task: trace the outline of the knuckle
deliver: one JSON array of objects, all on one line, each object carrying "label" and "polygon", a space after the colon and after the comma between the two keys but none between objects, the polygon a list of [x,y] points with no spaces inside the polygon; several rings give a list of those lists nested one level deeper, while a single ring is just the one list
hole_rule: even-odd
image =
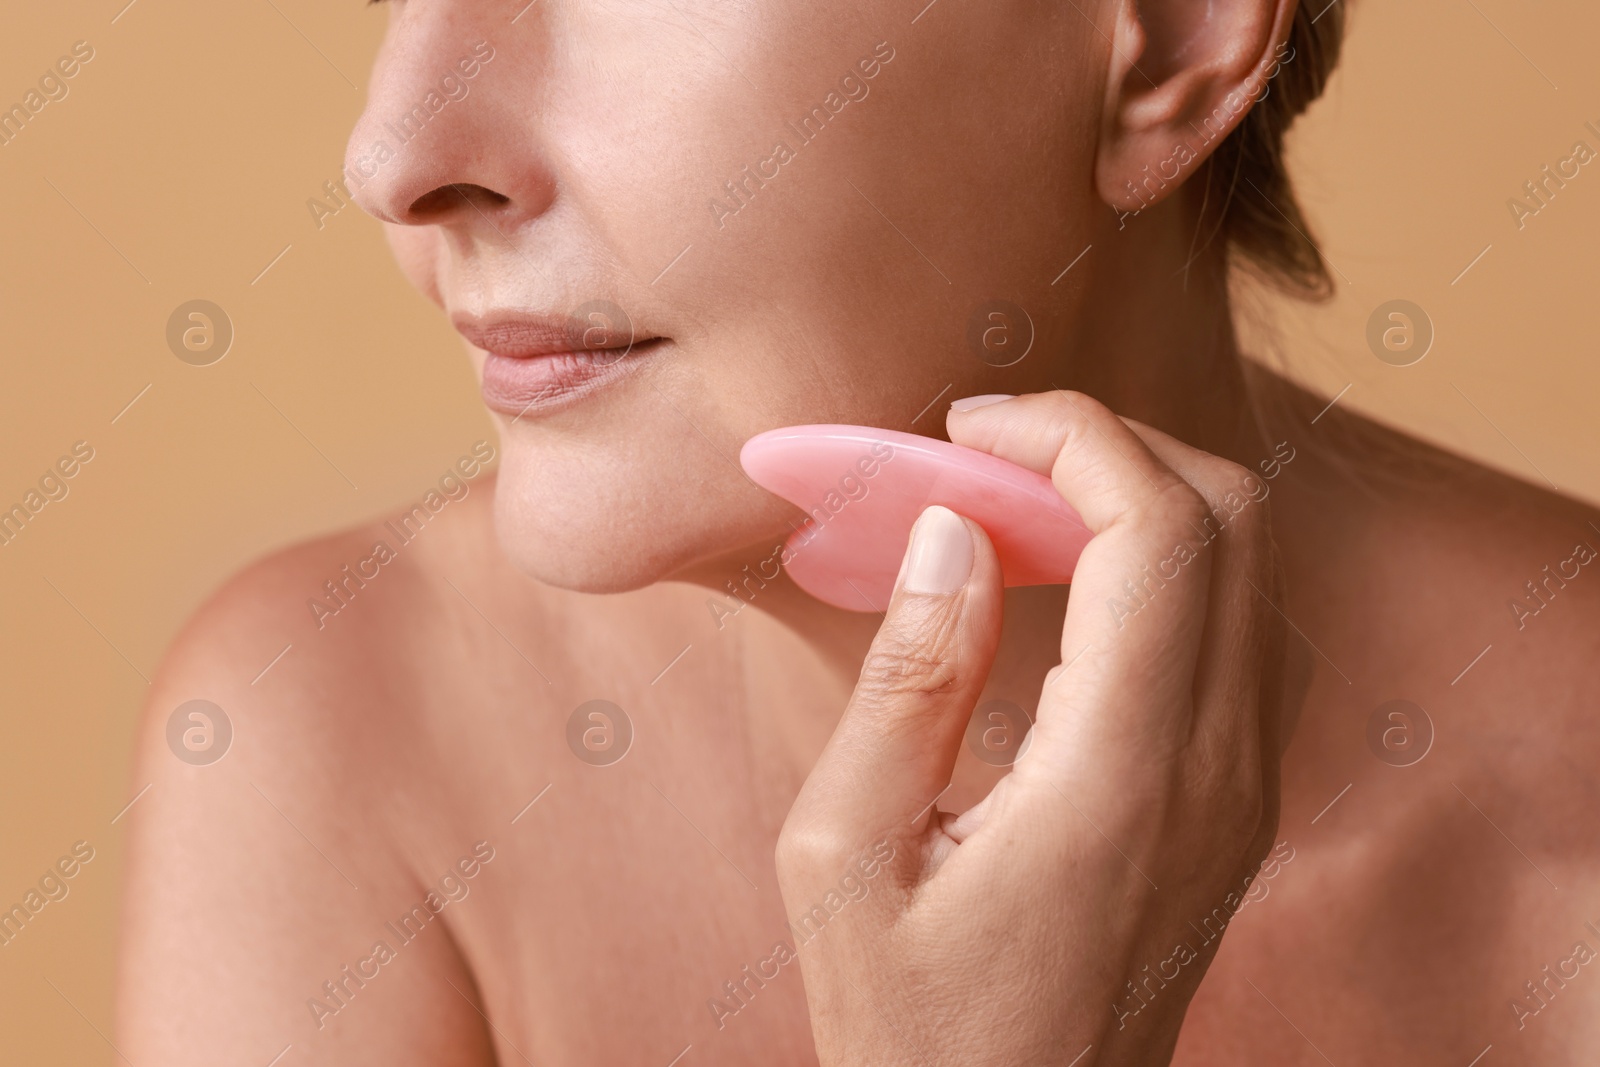
[{"label": "knuckle", "polygon": [[1246,468],[1231,460],[1211,454],[1204,454],[1197,468],[1199,482],[1208,497],[1221,498],[1229,494],[1241,494],[1246,493],[1251,472]]},{"label": "knuckle", "polygon": [[782,827],[775,848],[775,864],[780,880],[790,884],[804,879],[817,870],[831,871],[844,864],[852,854],[850,844],[845,833],[817,819],[791,819]]},{"label": "knuckle", "polygon": [[1175,480],[1158,491],[1153,501],[1155,510],[1171,521],[1181,524],[1201,525],[1212,517],[1212,511],[1205,496],[1191,485],[1181,480]]},{"label": "knuckle", "polygon": [[1059,469],[1062,464],[1081,454],[1088,443],[1091,430],[1084,420],[1063,401],[1056,399],[1050,406],[1047,416],[1046,432],[1050,440],[1060,442],[1053,466]]},{"label": "knuckle", "polygon": [[1247,480],[1254,475],[1249,469],[1238,463],[1221,457],[1215,457],[1211,460],[1209,472],[1213,481],[1227,489],[1244,489]]},{"label": "knuckle", "polygon": [[1239,524],[1252,531],[1266,528],[1270,508],[1262,479],[1253,470],[1229,460],[1214,458],[1207,470],[1208,495],[1222,499]]},{"label": "knuckle", "polygon": [[1070,412],[1080,420],[1092,420],[1117,419],[1116,415],[1102,402],[1087,394],[1073,390],[1060,390],[1050,395],[1056,398],[1063,410]]},{"label": "knuckle", "polygon": [[1042,406],[1051,436],[1062,440],[1061,454],[1068,455],[1078,452],[1094,432],[1095,419],[1116,418],[1103,404],[1085,394],[1068,390],[1056,390],[1042,396]]},{"label": "knuckle", "polygon": [[928,696],[949,692],[957,686],[959,673],[949,649],[950,638],[940,627],[929,639],[918,640],[888,629],[882,631],[864,659],[857,686],[858,696],[893,700],[898,698]]}]

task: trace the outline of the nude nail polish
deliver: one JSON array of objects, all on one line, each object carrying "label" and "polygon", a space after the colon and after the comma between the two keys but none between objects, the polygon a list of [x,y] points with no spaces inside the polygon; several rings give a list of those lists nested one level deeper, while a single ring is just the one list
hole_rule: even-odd
[{"label": "nude nail polish", "polygon": [[956,592],[964,586],[971,574],[974,557],[972,539],[964,521],[950,509],[935,504],[924,511],[913,528],[903,584],[904,591],[927,595],[944,595]]},{"label": "nude nail polish", "polygon": [[964,412],[988,405],[1015,398],[1012,394],[986,394],[957,399],[951,402],[950,409],[959,412]]}]

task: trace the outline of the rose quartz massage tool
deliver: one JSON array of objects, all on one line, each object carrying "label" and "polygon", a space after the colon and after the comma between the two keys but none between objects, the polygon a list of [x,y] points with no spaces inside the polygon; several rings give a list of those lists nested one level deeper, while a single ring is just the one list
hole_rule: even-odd
[{"label": "rose quartz massage tool", "polygon": [[793,581],[808,593],[833,606],[855,611],[882,611],[887,607],[915,519],[929,505],[940,504],[979,523],[995,545],[1007,587],[1067,583],[1091,534],[1046,477],[983,452],[931,438],[877,428],[845,425],[805,425],[770,430],[747,440],[740,453],[741,466],[755,483],[805,510],[812,517],[787,538],[783,563]]}]

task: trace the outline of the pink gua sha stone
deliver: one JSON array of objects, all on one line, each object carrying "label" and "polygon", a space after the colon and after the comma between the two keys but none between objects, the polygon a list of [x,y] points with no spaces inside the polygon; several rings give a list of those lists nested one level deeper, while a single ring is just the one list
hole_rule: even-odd
[{"label": "pink gua sha stone", "polygon": [[832,606],[855,611],[885,611],[916,519],[929,505],[942,505],[980,524],[996,547],[1006,586],[1068,583],[1091,533],[1048,478],[986,453],[928,437],[871,427],[842,425],[803,425],[770,430],[749,439],[740,450],[741,465],[753,481],[812,515],[786,540],[785,568],[798,587]]}]

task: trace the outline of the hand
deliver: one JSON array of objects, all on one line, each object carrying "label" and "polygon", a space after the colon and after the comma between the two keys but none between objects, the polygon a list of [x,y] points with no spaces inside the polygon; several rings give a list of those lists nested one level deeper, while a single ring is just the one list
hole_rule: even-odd
[{"label": "hand", "polygon": [[1264,498],[1234,513],[1222,501],[1245,494],[1250,472],[1113,414],[1088,396],[1059,392],[1015,398],[948,416],[951,439],[1048,475],[1094,533],[1075,574],[1061,635],[1061,663],[1045,679],[1029,741],[1010,772],[982,802],[958,816],[931,809],[949,782],[966,727],[991,665],[1000,633],[1003,587],[995,552],[980,526],[939,507],[918,519],[890,606],[843,718],[791,810],[777,846],[778,873],[790,915],[806,915],[859,864],[872,866],[873,882],[799,950],[818,1056],[825,1067],[871,1064],[1168,1064],[1186,1008],[1215,950],[1190,924],[1233,911],[1276,832],[1284,624],[1270,603],[1281,585]]}]

